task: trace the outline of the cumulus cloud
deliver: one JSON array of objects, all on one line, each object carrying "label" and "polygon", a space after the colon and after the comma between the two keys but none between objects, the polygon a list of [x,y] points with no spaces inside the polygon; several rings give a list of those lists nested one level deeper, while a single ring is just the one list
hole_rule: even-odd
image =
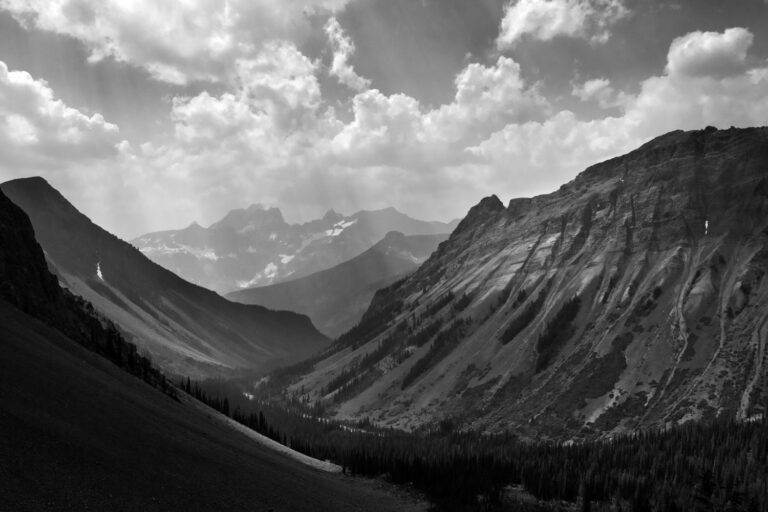
[{"label": "cumulus cloud", "polygon": [[623,0],[513,0],[506,6],[497,41],[498,49],[510,49],[525,37],[545,41],[561,36],[589,39],[594,42],[606,42],[610,36],[610,29],[614,23],[630,14]]},{"label": "cumulus cloud", "polygon": [[[563,182],[588,165],[633,149],[649,139],[675,129],[699,129],[708,125],[723,127],[764,125],[768,120],[768,66],[749,68],[723,76],[721,65],[710,67],[709,62],[745,62],[747,49],[739,44],[692,44],[682,54],[678,50],[681,41],[705,42],[742,40],[752,42],[751,34],[747,33],[735,38],[733,28],[720,33],[691,33],[672,42],[664,74],[643,80],[639,94],[625,97],[622,114],[588,121],[580,120],[570,111],[562,111],[543,121],[510,124],[470,150],[494,169],[502,169],[505,162],[516,161],[515,173],[497,174],[494,179],[502,189],[506,181],[509,191],[517,184],[526,183],[526,178],[545,175],[552,187]],[[604,79],[577,88],[576,92],[588,99],[599,98],[610,85]],[[713,58],[708,60],[702,55],[708,55]],[[722,51],[724,45],[730,51]]]},{"label": "cumulus cloud", "polygon": [[[122,234],[135,235],[148,230],[187,225],[193,219],[210,223],[230,208],[258,201],[282,206],[288,215],[315,215],[331,206],[343,211],[394,205],[420,217],[456,217],[483,196],[494,192],[507,197],[541,193],[558,186],[589,165],[629,150],[671,129],[764,124],[768,121],[768,65],[749,55],[752,34],[730,30],[719,33],[692,33],[675,40],[670,47],[667,65],[659,65],[659,74],[643,81],[634,96],[617,91],[608,79],[597,78],[573,85],[573,95],[613,110],[604,118],[585,120],[544,97],[541,84],[526,81],[517,62],[505,55],[488,64],[470,63],[455,76],[453,98],[444,105],[430,107],[405,94],[389,94],[367,87],[353,95],[350,118],[340,115],[323,99],[318,79],[322,66],[303,55],[292,42],[266,41],[251,52],[231,60],[227,86],[172,100],[172,133],[135,148],[118,142],[118,130],[97,115],[90,117],[59,102],[44,82],[0,67],[0,107],[2,111],[0,170],[8,168],[8,157],[77,160],[90,156],[102,159],[85,167],[93,169],[108,159],[109,179],[94,180],[75,173],[61,188],[98,221]],[[723,66],[722,62],[736,62],[740,66]]]},{"label": "cumulus cloud", "polygon": [[426,109],[415,99],[403,94],[387,96],[376,90],[367,91],[356,96],[353,101],[354,118],[333,140],[334,153],[340,161],[362,165],[380,165],[395,164],[414,169],[431,169],[448,164],[457,165],[473,156],[464,150],[511,122],[518,122],[543,117],[550,105],[540,94],[538,84],[529,85],[521,78],[519,64],[509,58],[501,56],[493,65],[469,64],[455,78],[456,91],[452,102],[433,109]]},{"label": "cumulus cloud", "polygon": [[[423,217],[455,216],[483,196],[493,192],[506,197],[536,194],[553,189],[593,163],[631,150],[653,137],[675,129],[698,129],[710,124],[723,127],[765,124],[768,119],[768,68],[765,64],[726,76],[691,76],[674,72],[675,65],[660,66],[660,73],[643,81],[634,96],[617,92],[607,79],[596,79],[574,86],[575,94],[587,101],[608,102],[619,112],[588,121],[567,110],[559,111],[541,95],[539,84],[525,82],[515,61],[503,56],[490,65],[470,63],[456,76],[453,100],[431,109],[406,94],[387,95],[375,89],[359,92],[352,101],[352,120],[342,120],[321,99],[315,85],[317,65],[303,59],[295,48],[286,47],[281,62],[292,61],[284,75],[266,57],[253,76],[245,72],[239,89],[219,95],[206,93],[177,101],[174,106],[175,137],[164,145],[146,145],[135,152],[137,171],[126,173],[144,204],[131,206],[134,210],[162,211],[163,224],[186,225],[192,218],[212,220],[228,207],[258,201],[284,206],[288,214],[299,211],[314,215],[330,206],[344,211],[393,205]],[[167,190],[179,191],[170,199]]]},{"label": "cumulus cloud", "polygon": [[370,87],[370,80],[360,76],[349,63],[349,59],[355,53],[355,47],[353,42],[344,32],[336,17],[332,17],[327,22],[324,29],[333,49],[333,56],[329,73],[334,76],[343,84],[354,90],[362,91]]},{"label": "cumulus cloud", "polygon": [[348,0],[231,0],[224,2],[217,0],[199,0],[191,2],[144,0],[0,0],[0,6],[26,25],[78,39],[89,48],[91,62],[109,57],[143,67],[157,80],[183,85],[191,81],[221,81],[230,78],[236,61],[256,55],[265,42],[278,39],[295,40],[303,38],[310,28],[309,18],[312,14],[333,12],[344,6]]},{"label": "cumulus cloud", "polygon": [[[188,224],[191,219],[212,219],[223,214],[222,206],[231,207],[257,201],[285,206],[288,215],[296,211],[314,215],[330,206],[347,211],[393,205],[426,217],[457,215],[456,201],[462,198],[468,207],[475,195],[466,192],[475,189],[482,170],[468,174],[465,167],[478,159],[466,150],[510,122],[519,122],[546,117],[549,104],[541,97],[537,86],[522,81],[518,64],[503,56],[490,65],[471,64],[457,76],[454,100],[438,108],[427,108],[414,98],[403,94],[387,95],[375,89],[359,92],[352,100],[352,120],[344,121],[322,100],[317,84],[318,67],[292,46],[280,42],[280,48],[266,48],[260,57],[242,64],[238,88],[219,94],[206,93],[174,100],[172,115],[175,131],[169,140],[142,145],[123,161],[121,188],[137,191],[135,203],[125,206],[137,216],[143,211],[156,211],[151,228]],[[427,203],[424,198],[436,194],[445,199]]]},{"label": "cumulus cloud", "polygon": [[34,78],[24,71],[10,71],[5,63],[0,60],[0,162],[5,166],[44,169],[62,165],[68,162],[111,157],[117,154],[116,144],[120,143],[118,126],[107,122],[99,113],[89,116],[73,108],[56,98],[46,82]]},{"label": "cumulus cloud", "polygon": [[597,78],[588,80],[583,83],[572,83],[572,94],[584,102],[595,101],[600,107],[604,109],[616,107],[624,105],[631,98],[623,92],[616,92],[610,82],[607,78]]},{"label": "cumulus cloud", "polygon": [[748,50],[752,46],[754,37],[750,31],[744,28],[729,28],[722,33],[696,31],[675,39],[671,44],[668,55],[667,72],[671,75],[682,75],[692,77],[708,76],[717,77],[724,77],[741,73],[748,67],[746,59]]}]

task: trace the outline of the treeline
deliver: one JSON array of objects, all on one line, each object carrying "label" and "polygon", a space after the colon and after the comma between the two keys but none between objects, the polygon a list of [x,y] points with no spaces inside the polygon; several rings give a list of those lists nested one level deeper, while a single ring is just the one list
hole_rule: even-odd
[{"label": "treeline", "polygon": [[[415,434],[373,428],[368,422],[346,425],[312,416],[297,402],[286,408],[249,399],[218,382],[216,393],[205,394],[200,387],[192,387],[192,394],[246,425],[290,447],[315,458],[334,461],[350,474],[371,477],[383,476],[393,483],[409,485],[423,492],[439,510],[527,510],[557,509],[562,501],[582,510],[638,512],[736,511],[755,512],[768,510],[768,425],[764,419],[750,422],[722,421],[711,423],[693,423],[662,430],[618,436],[613,439],[566,445],[547,442],[523,443],[508,435],[489,436],[450,432],[450,422],[443,422],[443,428]],[[521,493],[533,500],[534,504],[512,503]]]},{"label": "treeline", "polygon": [[54,322],[62,332],[88,349],[104,357],[117,366],[170,396],[175,398],[175,391],[163,373],[153,365],[151,358],[147,355],[140,354],[136,345],[126,340],[112,321],[100,318],[90,302],[65,291],[65,301],[68,305],[69,315],[68,321],[62,322]]}]

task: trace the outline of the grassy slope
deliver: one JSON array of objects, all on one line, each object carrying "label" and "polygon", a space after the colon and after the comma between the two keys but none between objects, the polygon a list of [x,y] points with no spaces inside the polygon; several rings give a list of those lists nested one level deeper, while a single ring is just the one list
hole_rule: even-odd
[{"label": "grassy slope", "polygon": [[200,410],[182,405],[153,389],[0,300],[0,414],[0,508],[11,510],[230,510],[403,510],[410,506],[388,492],[372,488],[370,484],[314,470],[261,447]]}]

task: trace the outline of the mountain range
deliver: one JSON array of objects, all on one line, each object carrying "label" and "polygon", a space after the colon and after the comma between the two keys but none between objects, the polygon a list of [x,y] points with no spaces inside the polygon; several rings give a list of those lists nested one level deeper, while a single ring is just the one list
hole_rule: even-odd
[{"label": "mountain range", "polygon": [[329,341],[317,331],[307,317],[290,312],[275,312],[262,307],[232,303],[213,292],[187,282],[146,258],[140,251],[94,224],[40,177],[7,181],[0,189],[31,218],[37,240],[43,248],[49,266],[64,287],[93,304],[97,312],[115,323],[129,340],[148,353],[168,373],[201,377],[228,374],[241,370],[262,371],[302,359],[325,347]]},{"label": "mountain range", "polygon": [[768,392],[766,346],[768,339],[768,128],[670,132],[627,154],[592,166],[555,192],[531,198],[512,199],[506,206],[494,195],[474,206],[452,234],[415,273],[377,292],[360,322],[320,356],[292,371],[288,391],[297,398],[326,405],[331,417],[368,420],[382,425],[411,430],[448,420],[464,428],[492,432],[513,431],[522,437],[572,438],[723,416],[747,419],[764,414]]},{"label": "mountain range", "polygon": [[399,231],[406,235],[449,234],[458,222],[428,222],[414,219],[392,208],[372,211],[361,211],[349,216],[344,216],[330,209],[322,218],[301,224],[290,224],[285,221],[280,210],[252,204],[249,208],[232,210],[222,219],[206,228],[194,223],[184,229],[144,234],[130,242],[153,261],[189,281],[223,294],[245,288],[268,285],[299,278],[334,266],[361,254],[378,242],[390,231]]},{"label": "mountain range", "polygon": [[379,242],[361,254],[329,269],[301,278],[267,286],[251,288],[227,294],[227,299],[248,304],[257,304],[273,309],[284,309],[306,314],[320,331],[334,338],[350,329],[359,321],[377,290],[386,287],[417,269],[448,235],[406,235],[393,230]]},{"label": "mountain range", "polygon": [[[260,510],[389,511],[422,509],[412,502],[396,498],[392,493],[311,468],[264,446],[250,435],[232,427],[231,420],[173,388],[140,357],[88,303],[59,287],[56,276],[51,274],[29,218],[0,191],[0,405],[0,509],[20,511],[58,510],[191,511],[226,510]],[[8,188],[36,186],[38,192],[48,190],[45,184],[35,181]]]}]

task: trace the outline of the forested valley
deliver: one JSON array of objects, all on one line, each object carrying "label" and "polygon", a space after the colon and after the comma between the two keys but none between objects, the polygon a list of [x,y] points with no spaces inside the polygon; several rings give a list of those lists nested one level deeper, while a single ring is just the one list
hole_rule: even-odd
[{"label": "forested valley", "polygon": [[381,477],[393,483],[408,486],[425,495],[436,511],[513,510],[648,511],[652,512],[733,511],[760,512],[768,509],[768,427],[764,417],[744,422],[729,420],[695,423],[577,443],[525,442],[510,434],[488,435],[458,431],[450,420],[442,420],[432,428],[413,433],[375,428],[370,422],[341,423],[319,417],[323,411],[298,402],[276,405],[245,394],[234,384],[223,381],[192,382],[188,379],[179,382],[181,389],[242,424],[301,453],[340,465],[347,474],[368,477]]}]

